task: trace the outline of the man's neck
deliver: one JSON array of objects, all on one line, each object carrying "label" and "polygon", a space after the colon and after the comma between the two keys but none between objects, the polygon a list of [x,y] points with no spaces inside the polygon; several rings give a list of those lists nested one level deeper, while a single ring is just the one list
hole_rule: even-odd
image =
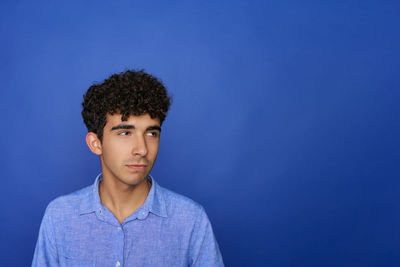
[{"label": "man's neck", "polygon": [[105,179],[103,178],[99,185],[99,193],[102,204],[108,208],[114,215],[118,220],[121,223],[129,216],[135,212],[139,207],[143,205],[147,197],[151,187],[151,182],[147,179],[141,183],[135,186],[128,185],[121,182],[110,179]]}]

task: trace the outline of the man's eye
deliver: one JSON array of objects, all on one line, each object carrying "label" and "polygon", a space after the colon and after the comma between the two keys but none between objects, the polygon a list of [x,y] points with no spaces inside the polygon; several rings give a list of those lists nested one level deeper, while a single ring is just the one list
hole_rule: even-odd
[{"label": "man's eye", "polygon": [[130,132],[128,131],[123,131],[125,132],[120,132],[119,135],[122,136],[126,136],[130,134]]},{"label": "man's eye", "polygon": [[158,137],[158,132],[148,132],[147,135],[153,137]]}]

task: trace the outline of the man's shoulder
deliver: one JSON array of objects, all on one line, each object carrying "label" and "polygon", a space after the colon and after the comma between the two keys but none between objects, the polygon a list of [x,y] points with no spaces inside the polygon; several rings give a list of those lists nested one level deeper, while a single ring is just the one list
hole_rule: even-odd
[{"label": "man's shoulder", "polygon": [[205,213],[203,206],[197,202],[188,197],[163,187],[160,187],[167,209],[168,215],[177,215],[181,214],[186,216],[184,217],[191,216],[196,217],[201,214]]},{"label": "man's shoulder", "polygon": [[46,213],[61,213],[59,212],[66,213],[75,213],[79,211],[83,204],[86,204],[92,196],[93,192],[92,193],[93,186],[91,185],[75,191],[71,193],[57,197],[48,204],[46,211]]}]

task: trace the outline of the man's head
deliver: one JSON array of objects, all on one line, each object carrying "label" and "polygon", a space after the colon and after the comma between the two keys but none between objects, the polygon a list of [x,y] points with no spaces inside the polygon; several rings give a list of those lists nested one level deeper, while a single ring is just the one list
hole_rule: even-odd
[{"label": "man's head", "polygon": [[113,75],[101,84],[92,85],[84,96],[82,116],[88,129],[86,141],[92,152],[100,156],[102,167],[103,177],[110,177],[115,181],[130,185],[137,185],[143,182],[152,168],[158,152],[159,138],[161,129],[161,125],[165,118],[171,101],[163,84],[154,77],[142,71],[127,71],[122,73]]},{"label": "man's head", "polygon": [[151,118],[159,118],[161,125],[167,114],[171,101],[163,84],[155,77],[146,73],[142,70],[138,71],[133,71],[129,70],[121,73],[112,75],[101,84],[95,84],[90,87],[84,96],[82,115],[85,124],[89,132],[97,134],[98,138],[102,141],[103,131],[106,124],[106,114],[112,115],[117,113],[122,115],[122,121],[126,121],[130,115],[140,115],[149,114]]}]

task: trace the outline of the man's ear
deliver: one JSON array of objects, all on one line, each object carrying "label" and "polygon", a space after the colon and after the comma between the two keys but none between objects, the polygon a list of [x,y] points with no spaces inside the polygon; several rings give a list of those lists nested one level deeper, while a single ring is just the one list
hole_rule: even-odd
[{"label": "man's ear", "polygon": [[93,153],[97,155],[101,155],[102,153],[102,149],[101,142],[97,135],[93,132],[88,132],[86,136],[86,142],[89,148]]}]

